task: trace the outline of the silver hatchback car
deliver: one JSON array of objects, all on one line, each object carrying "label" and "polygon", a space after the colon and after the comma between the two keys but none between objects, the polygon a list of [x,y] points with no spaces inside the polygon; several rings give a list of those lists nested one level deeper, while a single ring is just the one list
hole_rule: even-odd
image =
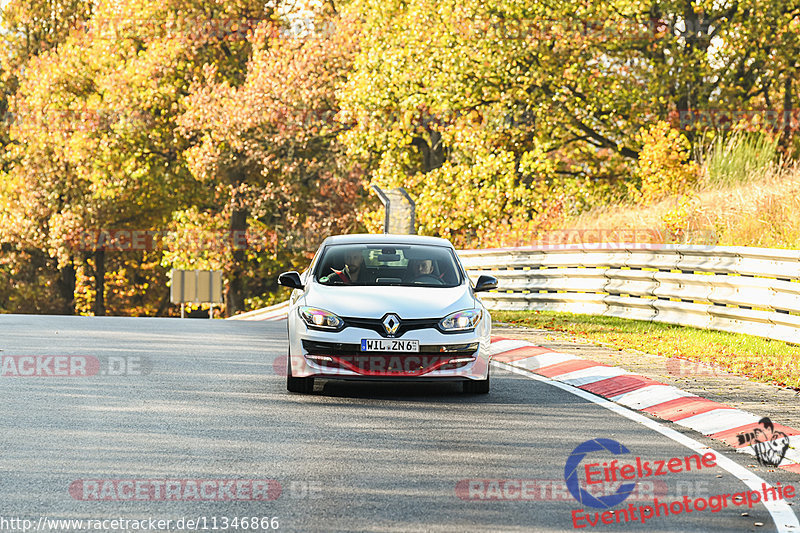
[{"label": "silver hatchback car", "polygon": [[293,288],[288,315],[289,361],[287,368],[287,387],[290,392],[311,393],[316,378],[352,380],[433,381],[460,381],[467,393],[488,393],[489,387],[491,317],[475,293],[497,288],[497,279],[482,275],[473,287],[450,241],[433,237],[368,234],[330,237],[322,243],[309,268],[302,275],[295,271],[280,274],[279,284]]}]

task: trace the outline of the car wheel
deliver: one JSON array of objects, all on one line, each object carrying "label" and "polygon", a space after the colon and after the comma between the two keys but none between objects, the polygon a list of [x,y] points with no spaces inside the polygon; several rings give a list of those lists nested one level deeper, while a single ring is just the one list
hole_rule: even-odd
[{"label": "car wheel", "polygon": [[290,392],[306,394],[312,393],[314,388],[314,377],[296,378],[291,376],[291,358],[289,357],[287,364],[287,390]]},{"label": "car wheel", "polygon": [[490,389],[490,381],[488,373],[485,380],[470,380],[463,382],[463,392],[470,394],[487,394]]}]

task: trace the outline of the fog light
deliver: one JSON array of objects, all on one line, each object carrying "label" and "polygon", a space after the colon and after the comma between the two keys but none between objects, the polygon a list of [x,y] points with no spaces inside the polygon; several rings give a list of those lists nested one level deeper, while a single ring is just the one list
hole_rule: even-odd
[{"label": "fog light", "polygon": [[314,355],[307,355],[305,356],[307,359],[311,359],[317,361],[329,362],[333,362],[333,358],[328,356]]}]

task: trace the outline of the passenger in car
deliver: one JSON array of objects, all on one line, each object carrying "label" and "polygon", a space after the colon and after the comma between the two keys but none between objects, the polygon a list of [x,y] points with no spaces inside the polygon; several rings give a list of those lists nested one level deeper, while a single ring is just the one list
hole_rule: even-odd
[{"label": "passenger in car", "polygon": [[442,274],[439,274],[437,266],[434,260],[430,259],[413,259],[409,261],[406,277],[406,283],[424,283],[441,284]]}]

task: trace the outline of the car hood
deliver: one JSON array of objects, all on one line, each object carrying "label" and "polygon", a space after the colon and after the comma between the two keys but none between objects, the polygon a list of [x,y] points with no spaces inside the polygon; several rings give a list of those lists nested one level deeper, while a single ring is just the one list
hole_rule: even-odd
[{"label": "car hood", "polygon": [[343,317],[374,318],[381,318],[387,313],[395,313],[402,318],[408,319],[419,318],[442,318],[453,312],[474,308],[476,304],[468,286],[462,285],[455,288],[383,286],[325,286],[312,282],[301,304],[321,308]]}]

